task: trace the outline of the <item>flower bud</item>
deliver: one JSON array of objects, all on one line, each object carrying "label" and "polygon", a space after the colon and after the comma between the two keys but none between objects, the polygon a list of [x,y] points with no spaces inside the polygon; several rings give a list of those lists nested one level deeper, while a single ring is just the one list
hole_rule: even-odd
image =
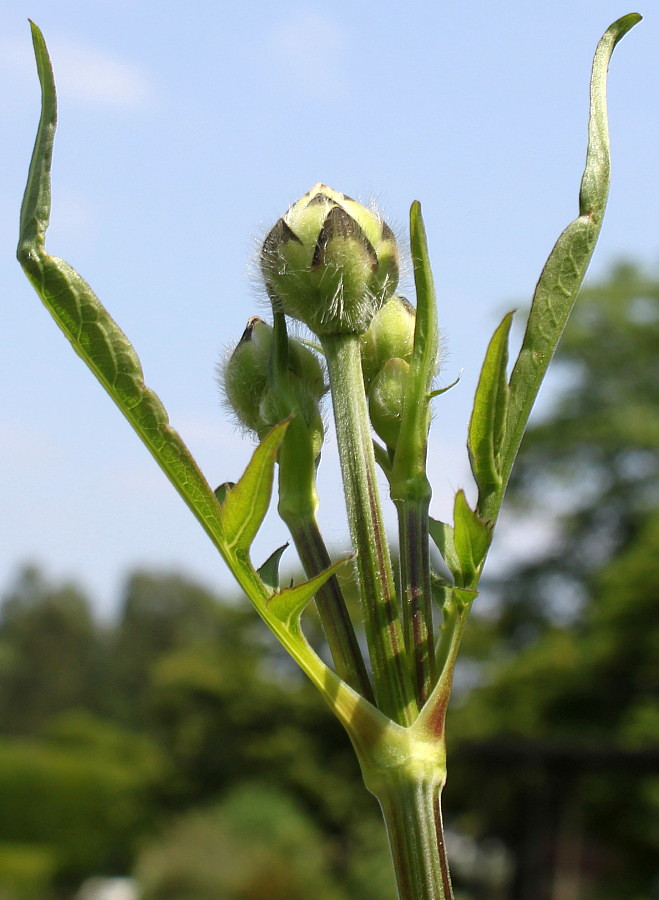
[{"label": "flower bud", "polygon": [[261,267],[269,297],[284,313],[303,322],[317,335],[365,332],[376,311],[384,304],[397,285],[399,269],[397,244],[392,231],[377,214],[319,182],[281,217],[264,240],[261,255]]},{"label": "flower bud", "polygon": [[409,362],[413,352],[415,321],[415,309],[404,297],[394,295],[375,315],[368,329],[361,337],[361,349],[362,369],[366,390],[368,391],[373,380],[389,359],[396,358]]},{"label": "flower bud", "polygon": [[400,431],[406,380],[409,372],[409,365],[405,360],[398,358],[390,358],[376,375],[371,385],[368,397],[371,423],[375,431],[384,442],[388,449],[394,450],[397,444]]},{"label": "flower bud", "polygon": [[[274,331],[272,327],[258,317],[251,317],[248,322],[245,330],[237,346],[225,364],[221,373],[221,382],[227,400],[242,425],[261,436],[273,427],[288,414],[288,410],[282,411],[281,399],[276,390],[270,383],[269,370]],[[322,444],[323,432],[322,418],[319,409],[319,402],[326,390],[321,364],[313,352],[296,340],[288,338],[288,364],[289,384],[300,414],[312,431],[312,438],[317,455]]]}]

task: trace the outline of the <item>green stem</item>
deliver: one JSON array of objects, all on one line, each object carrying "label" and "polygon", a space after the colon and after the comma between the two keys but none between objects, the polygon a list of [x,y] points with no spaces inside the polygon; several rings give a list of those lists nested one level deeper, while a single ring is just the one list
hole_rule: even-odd
[{"label": "green stem", "polygon": [[[281,418],[292,416],[279,452],[279,495],[278,512],[288,528],[307,576],[312,579],[330,567],[331,561],[317,524],[316,515],[318,500],[316,486],[316,462],[312,436],[291,388],[289,366],[289,349],[285,317],[280,311],[274,310],[274,335],[273,350],[270,360],[270,376],[279,404]],[[341,678],[368,700],[374,703],[374,696],[364,661],[338,580],[333,575],[316,594],[315,601],[336,669]]]},{"label": "green stem", "polygon": [[[374,704],[373,691],[340,585],[336,576],[332,576],[314,596],[322,625],[337,671],[341,678],[368,700]],[[286,523],[307,576],[311,578],[321,573],[332,564],[314,515],[281,514]]]},{"label": "green stem", "polygon": [[441,768],[424,766],[422,772],[413,767],[402,771],[394,769],[385,777],[379,779],[379,784],[374,792],[378,798],[386,825],[398,889],[399,900],[452,900],[453,896],[443,833],[440,799],[445,776]]},{"label": "green stem", "polygon": [[429,497],[417,500],[406,497],[396,501],[399,525],[401,590],[403,598],[404,618],[404,637],[408,656],[413,665],[413,675],[417,699],[421,707],[426,701],[436,681],[435,651],[432,624],[432,609],[428,530]]},{"label": "green stem", "polygon": [[407,663],[402,630],[398,614],[392,568],[381,510],[370,427],[361,371],[359,336],[355,334],[323,335],[322,343],[328,367],[338,444],[349,524],[354,548],[356,552],[360,591],[374,679],[375,694],[379,708],[394,721],[403,725],[411,724],[416,714],[416,704]]}]

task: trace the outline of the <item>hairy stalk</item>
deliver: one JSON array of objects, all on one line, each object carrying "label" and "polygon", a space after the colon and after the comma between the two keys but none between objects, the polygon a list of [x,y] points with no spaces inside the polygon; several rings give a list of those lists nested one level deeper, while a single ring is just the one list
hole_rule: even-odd
[{"label": "hairy stalk", "polygon": [[[271,383],[276,390],[281,418],[292,417],[279,452],[279,494],[278,513],[288,528],[307,576],[313,578],[330,567],[331,561],[317,524],[316,515],[318,500],[316,485],[316,462],[312,436],[294,396],[289,379],[289,348],[285,318],[280,311],[274,310],[274,337],[270,366]],[[368,700],[374,702],[374,695],[364,661],[338,580],[334,575],[317,592],[315,599],[322,625],[337,672],[346,682]]]},{"label": "hairy stalk", "polygon": [[364,392],[361,370],[359,336],[352,334],[322,335],[322,343],[328,367],[348,517],[353,545],[357,555],[357,565],[367,638],[373,671],[375,694],[379,708],[398,724],[409,725],[415,717],[416,707],[399,618],[390,557],[381,511],[370,425]]}]

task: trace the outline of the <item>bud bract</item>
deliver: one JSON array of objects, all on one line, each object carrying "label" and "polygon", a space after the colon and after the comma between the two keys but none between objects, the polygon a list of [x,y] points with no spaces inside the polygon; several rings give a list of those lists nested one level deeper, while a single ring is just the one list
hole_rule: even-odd
[{"label": "bud bract", "polygon": [[409,365],[404,359],[392,358],[387,361],[374,378],[368,394],[369,412],[371,423],[375,431],[384,442],[388,449],[395,450],[400,432],[406,381],[409,371]]},{"label": "bud bract", "polygon": [[414,345],[415,313],[414,307],[403,297],[394,295],[375,315],[367,331],[362,335],[360,341],[363,378],[367,392],[373,380],[389,359],[394,358],[410,361]]},{"label": "bud bract", "polygon": [[[281,400],[269,377],[270,358],[274,333],[272,327],[258,317],[251,317],[240,340],[221,371],[221,380],[226,398],[241,424],[261,437],[288,414],[288,410],[282,410]],[[312,438],[316,454],[320,452],[323,436],[322,418],[319,408],[319,402],[326,390],[322,366],[314,353],[298,341],[288,338],[288,382],[299,413],[312,432]]]},{"label": "bud bract", "polygon": [[375,313],[393,293],[398,282],[399,266],[397,245],[392,230],[378,215],[345,195],[318,183],[281,217],[264,240],[261,255],[261,267],[269,297],[284,313],[303,322],[317,335],[365,332]]}]

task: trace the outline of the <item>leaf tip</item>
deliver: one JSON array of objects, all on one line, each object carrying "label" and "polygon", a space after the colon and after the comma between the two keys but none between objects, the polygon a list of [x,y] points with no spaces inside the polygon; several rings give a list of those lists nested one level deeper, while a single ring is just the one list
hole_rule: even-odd
[{"label": "leaf tip", "polygon": [[606,33],[613,33],[614,39],[614,47],[624,35],[643,19],[642,15],[636,12],[633,12],[621,17],[611,24]]}]

